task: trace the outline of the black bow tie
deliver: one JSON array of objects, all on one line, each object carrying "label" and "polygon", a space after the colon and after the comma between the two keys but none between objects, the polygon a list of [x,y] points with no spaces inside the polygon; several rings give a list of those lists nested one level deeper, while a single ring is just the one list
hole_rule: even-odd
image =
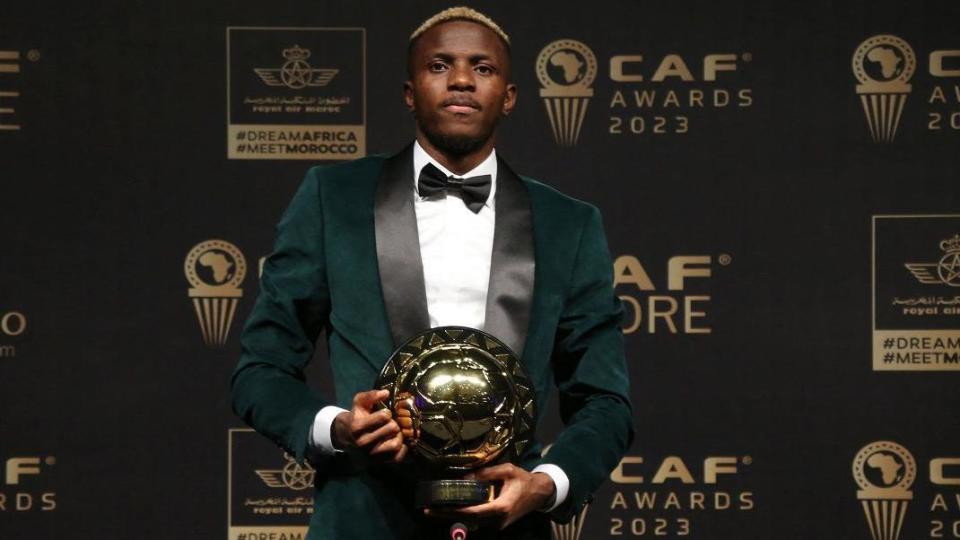
[{"label": "black bow tie", "polygon": [[458,193],[468,208],[475,214],[481,210],[488,198],[491,186],[491,175],[483,175],[466,178],[457,178],[453,176],[448,176],[430,162],[421,169],[418,181],[419,196],[426,198],[439,193],[450,192]]}]

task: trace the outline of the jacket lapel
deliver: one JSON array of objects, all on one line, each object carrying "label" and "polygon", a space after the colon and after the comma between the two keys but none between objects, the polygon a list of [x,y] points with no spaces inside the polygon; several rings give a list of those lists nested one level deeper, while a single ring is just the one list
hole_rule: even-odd
[{"label": "jacket lapel", "polygon": [[430,329],[416,217],[413,198],[413,143],[384,161],[375,196],[375,232],[379,274],[386,311],[395,348],[416,334]]},{"label": "jacket lapel", "polygon": [[484,330],[507,344],[522,359],[529,324],[534,286],[535,255],[533,238],[532,213],[529,195],[521,180],[498,154],[497,159],[497,188],[495,198],[495,228],[486,309]]}]

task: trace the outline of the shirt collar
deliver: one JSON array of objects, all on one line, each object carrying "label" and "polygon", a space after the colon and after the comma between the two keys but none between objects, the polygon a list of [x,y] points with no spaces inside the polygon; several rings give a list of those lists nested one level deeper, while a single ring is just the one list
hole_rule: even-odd
[{"label": "shirt collar", "polygon": [[429,155],[415,139],[413,148],[414,186],[415,194],[419,197],[418,187],[417,186],[420,172],[426,164],[431,163],[448,176],[469,177],[489,174],[491,177],[491,189],[484,206],[492,207],[497,184],[497,162],[495,150],[492,150],[489,156],[474,168],[463,175],[455,175]]}]

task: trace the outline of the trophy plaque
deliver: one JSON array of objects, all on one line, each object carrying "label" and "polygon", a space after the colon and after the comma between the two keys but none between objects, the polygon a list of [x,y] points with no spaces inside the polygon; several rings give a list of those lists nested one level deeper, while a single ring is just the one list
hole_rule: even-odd
[{"label": "trophy plaque", "polygon": [[489,482],[463,479],[466,473],[483,466],[516,461],[529,446],[533,437],[536,402],[532,385],[518,357],[503,342],[480,330],[465,327],[446,326],[433,328],[415,336],[399,347],[386,362],[376,382],[375,388],[390,390],[390,396],[382,405],[390,409],[401,424],[405,440],[418,463],[421,479],[416,490],[417,507],[456,507],[482,503],[494,497],[494,486]]}]

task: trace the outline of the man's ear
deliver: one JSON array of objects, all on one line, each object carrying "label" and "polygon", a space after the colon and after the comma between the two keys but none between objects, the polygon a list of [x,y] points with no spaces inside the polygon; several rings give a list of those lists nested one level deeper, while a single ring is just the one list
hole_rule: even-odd
[{"label": "man's ear", "polygon": [[405,81],[403,84],[403,95],[404,101],[409,111],[412,112],[415,110],[414,98],[413,93],[413,85],[411,81]]},{"label": "man's ear", "polygon": [[513,110],[516,104],[518,89],[516,84],[511,83],[507,85],[504,97],[504,101],[502,111],[502,116],[508,116]]}]

